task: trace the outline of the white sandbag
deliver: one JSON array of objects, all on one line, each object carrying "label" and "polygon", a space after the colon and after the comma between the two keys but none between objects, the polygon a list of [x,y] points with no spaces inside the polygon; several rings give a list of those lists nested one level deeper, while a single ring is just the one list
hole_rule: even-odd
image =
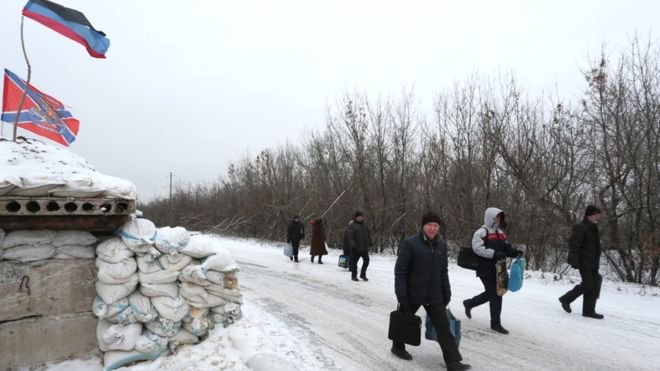
[{"label": "white sandbag", "polygon": [[179,331],[181,327],[181,322],[175,322],[161,317],[157,317],[154,321],[149,322],[145,324],[145,327],[151,332],[159,336],[164,337],[171,337],[175,335]]},{"label": "white sandbag", "polygon": [[179,292],[181,296],[185,298],[190,305],[197,308],[209,308],[226,304],[229,300],[208,293],[204,287],[187,282],[179,282]]},{"label": "white sandbag", "polygon": [[128,259],[115,263],[110,263],[106,262],[100,258],[98,258],[94,261],[98,270],[97,276],[98,280],[106,284],[118,284],[126,282],[137,270],[137,263],[135,259]]},{"label": "white sandbag", "polygon": [[167,254],[162,256],[158,259],[160,264],[165,270],[170,271],[181,271],[185,268],[191,263],[193,259],[191,256],[180,254]]},{"label": "white sandbag", "polygon": [[64,230],[60,231],[57,231],[52,243],[55,247],[70,246],[88,246],[93,244],[97,242],[97,238],[91,233],[87,231],[77,230]]},{"label": "white sandbag", "polygon": [[147,273],[139,272],[139,280],[141,284],[159,284],[172,283],[176,282],[176,281],[179,276],[180,272],[169,272],[164,270],[160,270],[152,273]]},{"label": "white sandbag", "polygon": [[129,302],[137,321],[144,323],[152,321],[157,317],[157,312],[154,306],[153,306],[150,298],[141,294],[139,290],[135,290],[128,298]]},{"label": "white sandbag", "polygon": [[75,259],[73,258],[82,259],[93,259],[95,256],[95,246],[62,246],[56,248],[56,253],[52,258],[59,259]]},{"label": "white sandbag", "polygon": [[160,263],[159,259],[150,254],[145,254],[143,255],[138,255],[136,258],[138,266],[139,271],[143,273],[150,273],[157,272],[163,270],[163,268]]},{"label": "white sandbag", "polygon": [[201,266],[208,270],[215,270],[221,272],[235,272],[239,270],[239,268],[237,264],[226,249],[221,248],[217,248],[215,254],[208,257],[202,262]]},{"label": "white sandbag", "polygon": [[139,290],[143,295],[150,297],[155,297],[164,296],[174,298],[179,295],[179,290],[176,283],[156,284],[151,284],[141,283]]},{"label": "white sandbag", "polygon": [[168,349],[167,349],[159,353],[158,352],[152,353],[145,353],[134,350],[132,351],[111,351],[104,353],[104,371],[110,371],[127,365],[139,361],[154,360],[169,353]]},{"label": "white sandbag", "polygon": [[204,336],[208,333],[208,329],[212,327],[212,322],[207,316],[200,318],[194,318],[187,322],[184,321],[182,325],[183,329],[187,331],[196,336]]},{"label": "white sandbag", "polygon": [[1,227],[0,229],[0,251],[2,251],[3,247],[3,241],[5,236],[5,232]]},{"label": "white sandbag", "polygon": [[187,244],[179,249],[180,253],[191,256],[195,258],[204,258],[216,254],[218,248],[212,238],[202,235],[192,235]]},{"label": "white sandbag", "polygon": [[140,322],[135,315],[133,309],[130,305],[117,314],[113,316],[106,317],[105,319],[110,322],[114,324],[119,324],[117,325],[125,326],[135,324]]},{"label": "white sandbag", "polygon": [[193,334],[185,329],[181,329],[181,330],[171,337],[167,338],[169,343],[175,343],[176,345],[191,344],[195,344],[199,342],[198,337]]},{"label": "white sandbag", "polygon": [[190,236],[187,230],[182,227],[176,227],[172,228],[168,226],[167,227],[157,228],[156,233],[155,240],[154,240],[156,248],[164,254],[178,254],[179,250],[188,243]]},{"label": "white sandbag", "polygon": [[97,246],[96,250],[96,254],[99,258],[106,262],[111,263],[117,263],[127,259],[133,259],[134,252],[129,249],[123,242],[121,238],[117,237],[114,237],[102,242]]},{"label": "white sandbag", "polygon": [[51,258],[56,254],[56,250],[54,246],[50,245],[38,245],[36,246],[30,245],[24,246],[17,246],[5,249],[2,252],[2,259],[9,260],[17,260],[23,262],[37,261]]},{"label": "white sandbag", "polygon": [[228,289],[238,289],[238,281],[236,277],[236,272],[229,272],[225,273],[212,270],[207,270],[206,273],[206,280],[214,284],[221,285]]},{"label": "white sandbag", "polygon": [[126,298],[129,294],[133,292],[137,286],[138,282],[138,274],[134,274],[130,276],[129,281],[119,284],[106,284],[102,282],[97,280],[95,284],[97,294],[98,294],[105,303],[110,304],[115,303],[120,300]]},{"label": "white sandbag", "polygon": [[213,284],[205,287],[208,293],[208,294],[217,296],[222,298],[230,302],[238,303],[242,303],[242,296],[241,292],[237,289],[227,289],[223,287],[225,286],[217,285]]},{"label": "white sandbag", "polygon": [[148,253],[150,248],[153,247],[156,230],[154,223],[147,219],[141,218],[137,218],[133,214],[120,230],[119,235],[122,239],[128,248],[137,253]]},{"label": "white sandbag", "polygon": [[212,283],[206,279],[206,273],[204,269],[201,265],[189,265],[183,269],[179,278],[182,282],[190,282],[202,286],[206,286]]},{"label": "white sandbag", "polygon": [[144,330],[141,336],[137,339],[136,344],[134,349],[139,352],[146,353],[159,353],[164,351],[167,347],[170,338],[161,337],[152,333],[147,330]]},{"label": "white sandbag", "polygon": [[5,249],[18,246],[29,246],[50,244],[53,240],[56,234],[56,231],[46,230],[17,230],[7,233],[2,241],[1,247]]},{"label": "white sandbag", "polygon": [[100,350],[105,352],[112,350],[131,350],[135,347],[136,342],[142,331],[142,325],[138,323],[126,326],[113,324],[104,319],[100,319],[97,325],[97,341]]},{"label": "white sandbag", "polygon": [[114,316],[121,312],[129,306],[129,302],[127,298],[122,299],[113,304],[109,304],[104,303],[100,296],[97,295],[94,300],[92,309],[95,316],[101,319]]},{"label": "white sandbag", "polygon": [[0,173],[0,196],[6,195],[16,188],[20,188],[23,185],[21,179],[17,176],[13,174],[4,173]]},{"label": "white sandbag", "polygon": [[151,299],[154,306],[161,317],[171,320],[175,322],[181,321],[183,317],[187,314],[189,307],[187,302],[180,296],[174,298],[164,297],[155,297]]}]

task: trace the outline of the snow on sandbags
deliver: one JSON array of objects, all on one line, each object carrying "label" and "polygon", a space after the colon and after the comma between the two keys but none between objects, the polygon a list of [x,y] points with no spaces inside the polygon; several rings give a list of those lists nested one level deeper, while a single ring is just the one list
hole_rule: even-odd
[{"label": "snow on sandbags", "polygon": [[204,269],[209,270],[213,270],[225,273],[230,272],[234,272],[240,270],[237,264],[226,249],[217,248],[215,254],[207,257],[201,264]]},{"label": "snow on sandbags", "polygon": [[20,178],[12,174],[0,173],[0,196],[6,195],[14,189],[22,187],[22,182]]},{"label": "snow on sandbags", "polygon": [[156,233],[156,227],[150,220],[142,218],[137,218],[133,214],[120,230],[119,235],[129,249],[137,254],[141,254],[148,253],[154,244],[154,241]]},{"label": "snow on sandbags", "polygon": [[192,235],[187,244],[179,249],[180,253],[199,259],[208,257],[217,253],[217,247],[214,243],[213,239],[207,236],[201,235]]},{"label": "snow on sandbags", "polygon": [[178,253],[181,248],[186,246],[190,238],[188,231],[182,227],[176,227],[172,228],[168,226],[157,229],[154,242],[157,249],[164,254],[171,254]]}]

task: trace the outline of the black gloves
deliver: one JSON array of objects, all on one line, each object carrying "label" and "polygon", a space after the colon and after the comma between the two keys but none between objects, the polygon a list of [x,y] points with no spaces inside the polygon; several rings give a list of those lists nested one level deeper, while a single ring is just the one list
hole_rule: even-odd
[{"label": "black gloves", "polygon": [[506,258],[506,254],[503,252],[499,251],[495,251],[493,258],[497,261],[502,260]]},{"label": "black gloves", "polygon": [[399,303],[399,312],[409,314],[411,314],[411,310],[407,303]]}]

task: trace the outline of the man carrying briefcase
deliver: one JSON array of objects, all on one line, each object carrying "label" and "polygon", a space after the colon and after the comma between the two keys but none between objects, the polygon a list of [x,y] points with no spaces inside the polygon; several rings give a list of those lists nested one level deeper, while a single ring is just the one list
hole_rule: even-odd
[{"label": "man carrying briefcase", "polygon": [[[449,325],[446,313],[446,309],[451,297],[451,291],[448,276],[448,262],[446,241],[438,234],[441,222],[440,218],[435,212],[428,212],[422,216],[422,231],[405,239],[401,245],[395,267],[395,292],[399,305],[399,311],[413,316],[422,305],[425,309],[433,324],[438,335],[438,342],[441,348],[444,360],[448,370],[463,370],[470,369],[470,365],[461,363],[462,357],[449,329]],[[412,357],[405,349],[405,343],[397,338],[396,334],[389,337],[393,339],[392,353],[398,357],[410,361]]]}]

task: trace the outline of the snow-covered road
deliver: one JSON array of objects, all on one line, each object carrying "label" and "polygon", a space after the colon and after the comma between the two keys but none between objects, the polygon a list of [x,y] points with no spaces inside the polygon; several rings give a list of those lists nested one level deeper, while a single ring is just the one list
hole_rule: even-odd
[{"label": "snow-covered road", "polygon": [[[506,294],[503,306],[502,322],[510,331],[510,335],[501,335],[489,329],[488,305],[474,308],[472,320],[465,317],[461,301],[482,291],[481,283],[472,272],[450,264],[450,276],[453,294],[450,309],[462,321],[463,333],[461,348],[464,360],[478,370],[508,369],[535,370],[657,370],[660,366],[660,290],[606,281],[597,308],[606,317],[602,321],[581,317],[581,298],[573,304],[573,314],[564,313],[556,299],[574,284],[566,280],[554,282],[553,275],[533,272],[520,292]],[[352,282],[349,273],[337,266],[337,251],[324,258],[325,265],[311,264],[307,248],[301,251],[301,262],[297,264],[289,261],[277,246],[246,240],[226,239],[223,245],[229,248],[241,267],[240,282],[246,302],[258,307],[284,323],[293,336],[288,345],[286,357],[300,369],[313,369],[374,370],[441,369],[444,365],[438,343],[423,341],[421,346],[408,348],[414,359],[410,361],[399,360],[390,353],[391,342],[387,338],[388,315],[397,306],[393,290],[394,256],[372,256],[368,272],[369,282]],[[298,356],[293,350],[303,348]],[[417,315],[424,315],[421,308]],[[315,360],[309,359],[310,351]]]}]

